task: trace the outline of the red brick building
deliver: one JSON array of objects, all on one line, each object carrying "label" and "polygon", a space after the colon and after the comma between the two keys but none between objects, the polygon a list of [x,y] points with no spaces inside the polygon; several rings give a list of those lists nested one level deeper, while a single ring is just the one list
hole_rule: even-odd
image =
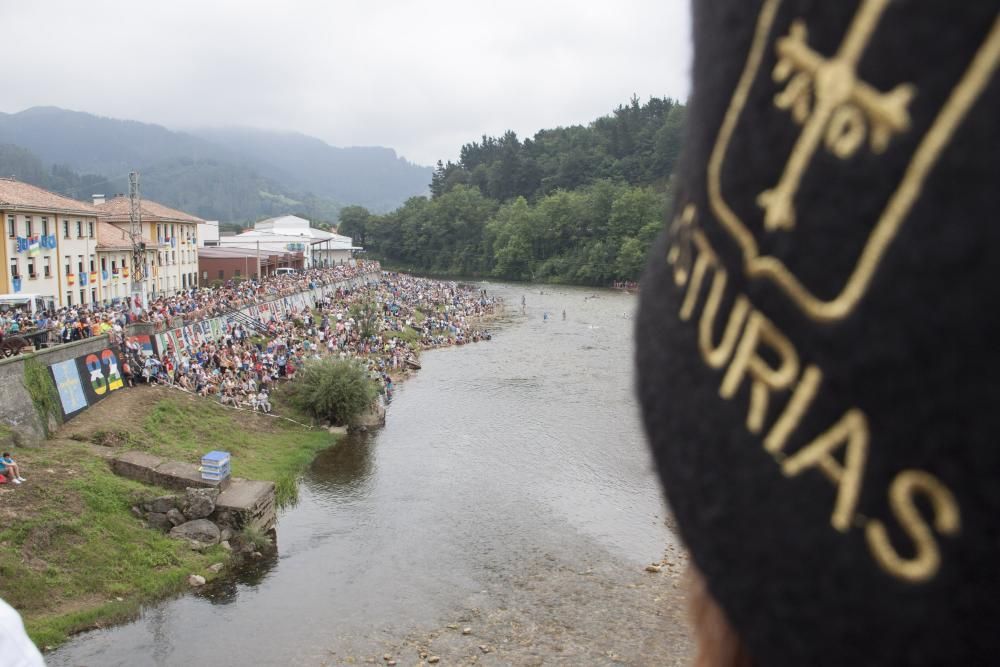
[{"label": "red brick building", "polygon": [[305,260],[302,252],[277,252],[261,250],[258,256],[257,250],[237,247],[201,247],[198,253],[198,270],[202,286],[210,286],[213,281],[237,278],[254,279],[258,277],[258,261],[260,269],[260,275],[265,276],[273,275],[278,268],[304,269]]}]

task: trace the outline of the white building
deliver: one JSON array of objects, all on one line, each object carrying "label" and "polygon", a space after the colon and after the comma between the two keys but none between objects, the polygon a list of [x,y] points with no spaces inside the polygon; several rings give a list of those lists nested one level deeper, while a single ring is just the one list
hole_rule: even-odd
[{"label": "white building", "polygon": [[219,220],[207,220],[203,226],[200,234],[198,238],[198,247],[219,246],[220,230]]},{"label": "white building", "polygon": [[306,267],[315,267],[332,266],[349,262],[353,257],[353,252],[363,249],[352,245],[352,238],[311,227],[308,220],[292,215],[286,215],[257,222],[253,229],[237,235],[219,237],[219,244],[224,247],[228,246],[249,249],[259,249],[263,252],[303,252]]}]

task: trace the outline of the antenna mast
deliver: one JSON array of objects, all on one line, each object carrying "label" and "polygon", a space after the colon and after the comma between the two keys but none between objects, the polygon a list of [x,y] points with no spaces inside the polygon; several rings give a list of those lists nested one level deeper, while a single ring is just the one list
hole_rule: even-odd
[{"label": "antenna mast", "polygon": [[146,245],[143,239],[141,221],[141,200],[139,190],[139,174],[134,171],[129,173],[129,208],[130,229],[129,233],[132,249],[132,262],[131,291],[133,310],[137,315],[144,309],[144,281],[145,255]]}]

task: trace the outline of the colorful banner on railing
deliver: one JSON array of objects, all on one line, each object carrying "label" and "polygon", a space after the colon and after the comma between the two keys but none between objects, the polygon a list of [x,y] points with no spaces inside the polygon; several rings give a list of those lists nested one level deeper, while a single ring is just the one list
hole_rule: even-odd
[{"label": "colorful banner on railing", "polygon": [[121,374],[117,350],[110,348],[105,349],[53,364],[49,367],[59,395],[64,419],[68,419],[125,386]]},{"label": "colorful banner on railing", "polygon": [[205,342],[218,342],[226,335],[229,324],[239,324],[242,317],[250,318],[265,325],[275,320],[285,319],[291,313],[301,314],[314,306],[317,301],[341,287],[355,287],[368,281],[372,278],[368,276],[353,279],[324,287],[319,287],[303,292],[254,305],[245,307],[227,315],[173,328],[153,335],[150,340],[153,351],[158,358],[168,351],[176,352],[182,350],[194,352]]}]

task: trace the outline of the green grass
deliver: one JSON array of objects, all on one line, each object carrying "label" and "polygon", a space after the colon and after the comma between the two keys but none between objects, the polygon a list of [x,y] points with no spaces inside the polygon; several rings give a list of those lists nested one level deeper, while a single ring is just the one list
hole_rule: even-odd
[{"label": "green grass", "polygon": [[233,476],[274,481],[276,485],[276,499],[280,507],[297,501],[297,477],[309,464],[318,452],[332,445],[336,438],[323,429],[310,430],[283,420],[259,416],[254,417],[255,422],[263,422],[266,430],[259,428],[251,430],[245,427],[247,414],[226,409],[211,400],[179,398],[160,401],[145,419],[139,437],[143,448],[161,457],[196,463],[204,453],[213,449],[231,452]]},{"label": "green grass", "polygon": [[125,619],[137,613],[143,603],[181,589],[189,573],[200,573],[208,577],[207,566],[226,557],[220,546],[201,554],[145,526],[129,512],[132,494],[143,485],[115,476],[103,461],[79,451],[54,453],[46,459],[35,458],[34,466],[59,466],[72,462],[75,473],[62,483],[35,489],[33,513],[5,526],[0,533],[0,576],[5,600],[22,613],[30,636],[41,647],[57,645],[72,633],[98,624]]},{"label": "green grass", "polygon": [[[5,600],[21,612],[29,634],[39,647],[57,646],[73,632],[134,618],[142,605],[187,589],[186,577],[193,572],[210,579],[216,575],[206,569],[213,563],[227,560],[227,554],[219,545],[203,553],[146,526],[129,511],[138,493],[168,493],[116,476],[88,443],[68,439],[52,441],[31,453],[29,470],[50,470],[47,481],[17,489],[25,493],[15,521],[0,522],[0,589]],[[332,445],[336,438],[325,430],[304,428],[288,422],[225,409],[210,400],[171,395],[126,423],[115,424],[117,449],[138,448],[172,460],[195,462],[206,452],[217,448],[231,452],[235,476],[276,481],[278,504],[292,504],[297,498],[297,478],[319,451]]]}]

